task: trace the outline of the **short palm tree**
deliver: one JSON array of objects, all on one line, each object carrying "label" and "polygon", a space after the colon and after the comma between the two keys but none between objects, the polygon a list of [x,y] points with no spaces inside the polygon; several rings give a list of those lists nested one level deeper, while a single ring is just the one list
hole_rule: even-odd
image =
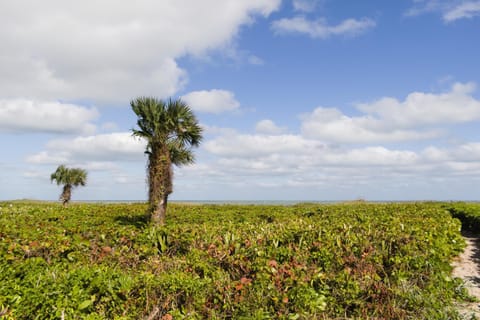
[{"label": "short palm tree", "polygon": [[149,189],[148,194],[149,205],[148,214],[151,221],[160,225],[165,223],[168,197],[173,192],[173,170],[172,165],[180,166],[190,164],[194,162],[192,147],[198,147],[202,137],[202,129],[189,106],[179,99],[165,101],[150,97],[140,97],[131,101],[131,108],[137,116],[138,129],[132,129],[133,135],[145,139],[147,143],[145,152],[148,156],[147,172]]},{"label": "short palm tree", "polygon": [[54,179],[58,185],[63,185],[63,190],[60,196],[60,200],[63,202],[63,206],[66,207],[71,199],[71,195],[73,187],[82,186],[86,186],[87,174],[85,170],[78,168],[69,168],[64,165],[60,165],[53,174],[52,172],[50,179],[53,183]]}]

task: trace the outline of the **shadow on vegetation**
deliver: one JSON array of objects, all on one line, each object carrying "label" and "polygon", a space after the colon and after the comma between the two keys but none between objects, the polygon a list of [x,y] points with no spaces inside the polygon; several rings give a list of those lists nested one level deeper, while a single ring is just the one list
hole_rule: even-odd
[{"label": "shadow on vegetation", "polygon": [[148,225],[148,218],[144,215],[138,215],[136,216],[119,216],[115,218],[116,222],[122,225],[130,225],[134,226],[139,229],[141,229]]}]

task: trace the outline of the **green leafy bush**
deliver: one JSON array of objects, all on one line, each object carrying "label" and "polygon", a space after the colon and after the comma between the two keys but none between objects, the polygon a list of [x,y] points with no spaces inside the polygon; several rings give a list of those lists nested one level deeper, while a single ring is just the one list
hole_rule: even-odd
[{"label": "green leafy bush", "polygon": [[446,204],[443,206],[451,213],[453,217],[458,218],[462,223],[462,230],[466,231],[470,231],[476,233],[480,233],[480,204],[476,203],[466,203],[458,202],[460,203]]},{"label": "green leafy bush", "polygon": [[172,205],[169,209],[169,222],[162,228],[149,226],[144,217],[146,206],[142,204],[74,204],[67,210],[54,203],[0,203],[0,310],[5,318],[24,319],[136,319],[152,317],[182,319],[310,319],[367,318],[390,319],[459,319],[452,304],[465,296],[460,279],[451,279],[450,260],[462,250],[464,244],[459,232],[461,222],[452,218],[441,204],[373,204],[272,206],[202,205]]}]

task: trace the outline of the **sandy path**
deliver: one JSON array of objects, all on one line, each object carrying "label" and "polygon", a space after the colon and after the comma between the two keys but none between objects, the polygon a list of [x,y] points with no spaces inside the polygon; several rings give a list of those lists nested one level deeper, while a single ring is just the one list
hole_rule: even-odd
[{"label": "sandy path", "polygon": [[[464,235],[467,246],[462,254],[453,263],[453,268],[452,276],[461,278],[465,281],[465,285],[470,295],[475,297],[480,301],[480,238],[472,235]],[[472,314],[478,319],[480,319],[480,302],[473,302],[475,303],[467,303],[459,305],[459,310],[462,316],[466,319],[472,319]]]}]

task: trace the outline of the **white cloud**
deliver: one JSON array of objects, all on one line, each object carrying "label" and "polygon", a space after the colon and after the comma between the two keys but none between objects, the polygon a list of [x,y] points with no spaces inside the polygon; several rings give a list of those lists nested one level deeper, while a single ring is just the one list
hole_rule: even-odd
[{"label": "white cloud", "polygon": [[388,183],[389,187],[401,188],[413,184],[411,178],[420,179],[425,185],[416,186],[422,188],[433,180],[453,181],[457,175],[465,175],[468,169],[472,169],[472,175],[480,175],[480,167],[471,165],[480,161],[480,143],[470,143],[447,148],[427,147],[422,150],[392,149],[377,145],[352,148],[348,145],[336,145],[336,143],[369,143],[390,142],[437,138],[442,134],[448,125],[480,120],[480,103],[473,95],[476,86],[472,83],[455,83],[449,91],[441,93],[412,92],[403,101],[388,97],[357,106],[359,112],[364,113],[357,116],[348,116],[338,109],[320,107],[302,117],[302,135],[283,134],[272,120],[261,120],[256,127],[257,134],[242,134],[228,129],[214,130],[217,136],[204,144],[203,149],[213,155],[213,161],[191,169],[191,174],[218,183],[233,186],[243,181],[238,188],[250,188],[266,186],[281,186],[285,188],[318,187],[333,183],[354,188],[365,185]]},{"label": "white cloud", "polygon": [[404,13],[408,16],[414,16],[422,14],[428,12],[439,11],[443,6],[444,8],[444,3],[441,2],[444,0],[413,0],[414,6],[408,9],[406,13]]},{"label": "white cloud", "polygon": [[436,137],[438,133],[434,131],[423,131],[407,130],[389,127],[387,123],[371,116],[350,117],[343,114],[340,110],[333,108],[328,108],[318,107],[311,113],[302,116],[302,133],[306,136],[312,138],[321,139],[327,141],[345,143],[366,143],[389,142],[424,139]]},{"label": "white cloud", "polygon": [[[459,186],[458,181],[467,177],[469,182],[480,178],[480,142],[421,147],[413,145],[393,149],[373,143],[436,138],[435,143],[439,142],[438,137],[453,124],[480,120],[480,102],[474,97],[475,87],[474,83],[454,83],[449,91],[437,93],[414,92],[401,99],[388,97],[356,106],[361,115],[349,116],[337,109],[319,107],[301,118],[302,134],[283,134],[272,120],[265,119],[256,124],[256,134],[243,134],[227,128],[207,128],[215,137],[205,142],[201,148],[203,155],[199,159],[201,163],[185,169],[189,177],[188,182],[181,177],[182,182],[189,185],[189,191],[201,198],[202,192],[194,192],[207,183],[220,198],[238,197],[239,192],[242,198],[276,197],[277,190],[282,190],[292,198],[303,198],[307,197],[335,199],[350,194],[352,198],[360,196],[369,199],[438,199],[439,183],[451,186]],[[452,193],[449,187],[444,189],[442,197],[461,198],[461,193]],[[338,142],[359,143],[356,147]]]},{"label": "white cloud", "polygon": [[455,21],[460,19],[471,18],[475,17],[480,15],[480,1],[476,0],[414,0],[415,5],[407,11],[406,16],[414,16],[426,13],[433,12],[437,12],[441,13],[443,20],[447,23]]},{"label": "white cloud", "polygon": [[115,171],[119,170],[119,166],[114,162],[110,161],[88,161],[84,162],[80,162],[78,163],[72,162],[72,166],[80,166],[88,171]]},{"label": "white cloud", "polygon": [[426,160],[434,162],[449,162],[453,161],[460,162],[480,162],[480,143],[476,142],[462,144],[454,147],[447,148],[431,147],[426,148],[423,152],[422,155]]},{"label": "white cloud", "polygon": [[364,143],[387,142],[416,140],[433,138],[439,136],[442,132],[437,126],[448,124],[464,123],[480,119],[480,101],[471,96],[475,89],[475,85],[471,83],[464,84],[456,83],[449,92],[437,94],[418,92],[410,93],[403,102],[394,98],[386,97],[370,103],[357,105],[357,109],[365,114],[358,116],[349,116],[344,114],[336,108],[327,108],[319,107],[309,114],[303,115],[302,132],[308,137],[343,143]]},{"label": "white cloud", "polygon": [[314,11],[317,6],[319,2],[319,0],[293,0],[292,3],[295,11],[311,12]]},{"label": "white cloud", "polygon": [[206,150],[216,155],[223,156],[228,156],[243,157],[247,158],[270,155],[280,152],[289,152],[293,154],[300,154],[312,149],[324,147],[323,145],[313,140],[307,140],[297,135],[275,135],[271,136],[265,135],[248,135],[237,134],[224,136],[205,142],[204,147]]},{"label": "white cloud", "polygon": [[97,160],[121,161],[141,159],[145,150],[145,142],[132,136],[132,134],[127,132],[125,133],[117,133],[103,134],[92,136],[79,137],[72,139],[61,139],[48,142],[47,147],[48,149],[57,150],[70,153],[72,160],[81,159],[87,159],[90,161]]},{"label": "white cloud", "polygon": [[384,147],[366,147],[364,148],[360,148],[344,151],[338,153],[334,152],[325,155],[326,162],[332,165],[361,166],[406,166],[415,164],[419,159],[418,155],[414,152],[401,150],[390,150]]},{"label": "white cloud", "polygon": [[129,182],[129,181],[128,177],[124,176],[116,176],[118,177],[114,177],[116,178],[114,179],[117,184],[128,184]]},{"label": "white cloud", "polygon": [[[268,136],[263,134],[233,134],[226,132],[223,135],[207,142],[204,146],[205,150],[215,156],[210,160],[185,169],[191,179],[187,181],[191,190],[200,189],[205,184],[211,185],[222,197],[236,197],[240,191],[243,198],[246,194],[253,199],[260,198],[266,194],[274,198],[277,191],[281,190],[291,198],[336,199],[335,194],[352,198],[360,196],[370,199],[420,199],[439,198],[433,193],[425,190],[440,190],[432,187],[440,182],[452,185],[456,184],[459,178],[480,179],[480,142],[441,148],[432,146],[418,150],[390,148],[383,146],[352,147],[326,144],[297,135]],[[446,190],[442,197],[448,197],[450,193]]]},{"label": "white cloud", "polygon": [[49,0],[40,2],[20,0],[0,3],[0,41],[2,45],[2,54],[0,58],[0,97],[14,98],[19,97],[40,99],[90,99],[95,101],[124,102],[138,95],[152,95],[166,97],[180,90],[187,80],[187,74],[177,63],[177,59],[186,55],[200,55],[212,50],[224,48],[233,41],[241,26],[251,24],[256,16],[267,16],[280,6],[280,0],[208,0],[204,1],[184,0],[169,0],[163,1],[141,0],[131,3],[119,3],[113,0],[99,1],[88,0],[77,3],[68,3],[58,0]]},{"label": "white cloud", "polygon": [[205,135],[206,136],[210,135],[214,136],[223,135],[225,136],[230,135],[236,135],[237,133],[236,129],[221,127],[205,125],[207,124],[201,124],[203,131]]},{"label": "white cloud", "polygon": [[44,180],[44,179],[49,176],[45,175],[45,173],[37,170],[27,170],[29,171],[25,171],[22,175],[23,177],[31,179],[39,179]]},{"label": "white cloud", "polygon": [[387,165],[400,166],[411,165],[419,161],[419,156],[414,152],[406,150],[390,150],[384,147],[342,148],[324,144],[318,141],[308,139],[298,135],[276,135],[272,136],[262,135],[246,135],[238,134],[234,136],[222,136],[207,142],[204,148],[209,152],[220,157],[220,163],[237,169],[241,167],[253,169],[270,170],[280,172],[293,172],[302,167],[307,175],[307,169],[318,168],[325,166],[344,166],[348,167],[369,166],[383,166]]},{"label": "white cloud", "polygon": [[445,12],[443,17],[446,22],[451,22],[459,19],[470,18],[480,15],[480,1],[470,1],[468,2],[462,3],[459,5]]},{"label": "white cloud", "polygon": [[98,163],[111,162],[134,161],[142,161],[145,149],[145,142],[133,137],[131,133],[125,132],[102,134],[90,136],[82,136],[71,139],[58,139],[48,142],[46,147],[48,151],[43,151],[27,157],[26,162],[36,164],[50,164],[73,163],[89,163],[92,168],[101,165]]},{"label": "white cloud", "polygon": [[213,89],[208,91],[205,90],[201,91],[194,91],[187,94],[181,97],[186,103],[190,105],[192,109],[199,112],[212,113],[216,114],[227,111],[232,111],[237,109],[240,107],[240,103],[236,100],[234,95],[232,92],[224,90]]},{"label": "white cloud", "polygon": [[277,126],[272,120],[267,119],[259,121],[256,125],[255,130],[257,133],[274,135],[284,133],[286,130],[286,128]]},{"label": "white cloud", "polygon": [[372,28],[377,24],[372,19],[364,18],[359,20],[355,19],[346,19],[336,26],[328,25],[324,18],[313,21],[308,19],[303,16],[297,16],[293,18],[285,18],[272,22],[272,28],[276,34],[297,33],[306,34],[313,38],[325,39],[331,37],[331,36],[346,35],[354,36],[363,33]]},{"label": "white cloud", "polygon": [[469,122],[470,121],[480,119],[480,101],[471,96],[476,87],[474,83],[455,83],[450,92],[438,94],[416,92],[409,94],[403,102],[393,98],[384,98],[369,104],[362,104],[358,106],[359,110],[371,114],[377,115],[379,118],[403,128],[414,127],[420,125],[430,125]]},{"label": "white cloud", "polygon": [[100,116],[95,108],[87,108],[71,104],[49,101],[39,101],[23,99],[12,99],[6,100],[4,99],[0,101],[0,131],[9,132],[21,132],[19,133],[32,132],[65,133],[72,133],[79,132],[90,133],[94,131],[95,127],[91,122]]},{"label": "white cloud", "polygon": [[111,132],[118,131],[119,128],[117,124],[113,122],[106,122],[102,124],[101,127],[102,130],[105,131]]},{"label": "white cloud", "polygon": [[[385,188],[390,190],[386,197],[396,194],[392,189],[401,190],[416,188],[423,191],[432,183],[438,183],[440,178],[445,184],[453,182],[460,177],[480,177],[480,142],[474,142],[452,147],[430,147],[416,151],[405,149],[391,149],[381,146],[355,147],[330,145],[298,135],[239,134],[232,129],[222,129],[215,132],[220,136],[205,142],[199,151],[198,163],[182,169],[176,176],[175,187],[175,196],[203,199],[207,193],[210,197],[229,198],[235,197],[257,199],[269,194],[273,199],[280,188],[288,193],[288,197],[298,198],[311,197],[317,192],[322,192],[313,199],[335,199],[335,191],[341,197],[350,194],[352,198],[362,196],[372,199],[382,199]],[[56,140],[48,144],[46,156],[63,155],[69,160],[60,162],[85,168],[93,173],[90,187],[100,189],[112,183],[134,184],[142,196],[144,191],[143,152],[145,146],[132,139],[130,133],[120,133],[112,135],[102,135]],[[135,173],[129,173],[122,170],[123,166],[122,161],[134,161]],[[33,157],[27,162],[41,164]],[[58,161],[46,164],[59,165]],[[92,151],[85,151],[87,144]],[[34,172],[26,176],[34,177]],[[205,191],[205,184],[210,187]]]},{"label": "white cloud", "polygon": [[35,164],[61,164],[70,162],[70,153],[61,151],[49,152],[45,151],[41,151],[41,152],[31,155],[26,158],[26,162],[28,163]]}]

